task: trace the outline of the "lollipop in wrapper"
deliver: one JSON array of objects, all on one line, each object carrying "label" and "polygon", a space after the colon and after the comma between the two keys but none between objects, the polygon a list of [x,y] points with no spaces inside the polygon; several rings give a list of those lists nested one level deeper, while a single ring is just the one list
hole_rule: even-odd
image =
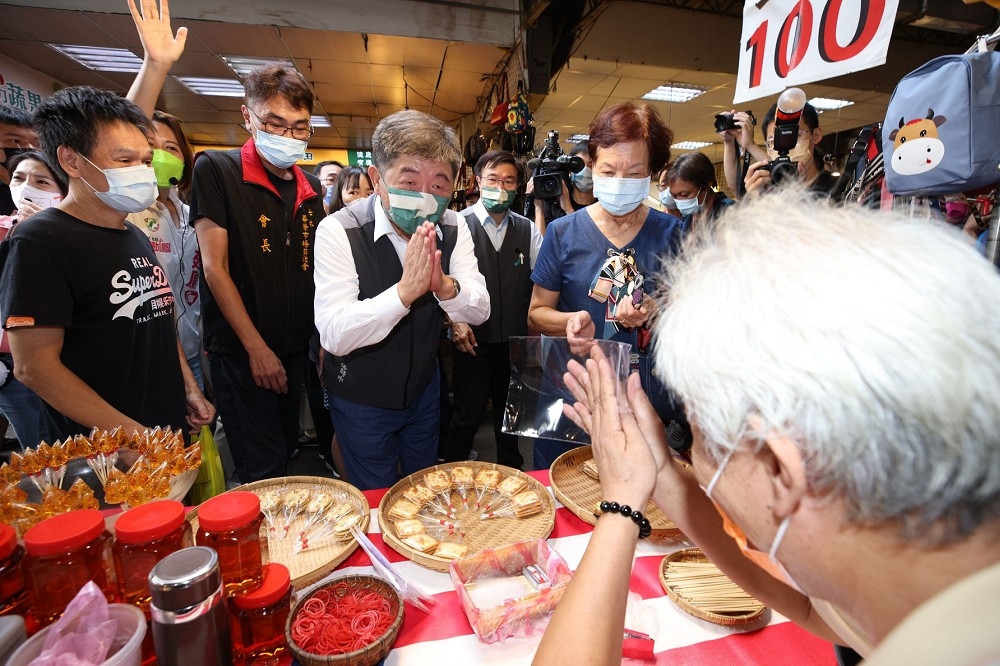
[{"label": "lollipop in wrapper", "polygon": [[473,468],[466,466],[456,466],[451,469],[452,482],[454,487],[462,499],[463,505],[465,509],[469,509],[468,493],[468,489],[474,485]]},{"label": "lollipop in wrapper", "polygon": [[305,488],[293,488],[285,493],[282,499],[282,507],[283,525],[281,535],[282,539],[289,533],[292,521],[303,512],[309,500],[309,491]]},{"label": "lollipop in wrapper", "polygon": [[275,490],[269,490],[259,495],[261,509],[268,527],[268,534],[269,538],[276,537],[276,533],[278,528],[277,521],[280,514],[281,500],[281,496],[279,492]]}]

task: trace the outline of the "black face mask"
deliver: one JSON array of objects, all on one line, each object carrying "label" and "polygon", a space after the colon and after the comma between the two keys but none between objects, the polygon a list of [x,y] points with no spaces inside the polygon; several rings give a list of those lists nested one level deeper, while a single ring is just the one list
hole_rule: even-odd
[{"label": "black face mask", "polygon": [[5,157],[0,163],[0,167],[7,169],[8,162],[15,156],[30,151],[30,148],[18,147],[11,148],[5,147],[1,149],[3,150]]}]

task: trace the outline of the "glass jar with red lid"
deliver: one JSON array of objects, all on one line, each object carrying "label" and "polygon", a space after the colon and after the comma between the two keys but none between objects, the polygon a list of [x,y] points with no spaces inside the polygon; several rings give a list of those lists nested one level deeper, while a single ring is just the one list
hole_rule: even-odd
[{"label": "glass jar with red lid", "polygon": [[[194,540],[191,525],[185,518],[184,506],[179,502],[172,500],[160,500],[135,507],[122,514],[115,523],[115,540],[113,546],[114,564],[122,602],[134,605],[143,610],[149,622],[151,594],[148,583],[148,575],[155,565],[169,554],[194,545]],[[143,664],[155,664],[155,657],[152,632],[148,630],[142,645]]]},{"label": "glass jar with red lid", "polygon": [[127,511],[120,516],[115,524],[115,541],[113,546],[114,562],[122,601],[140,607],[148,614],[148,606],[151,596],[148,585],[148,574],[155,564],[172,552],[195,545],[191,526],[185,519],[184,506],[175,500],[161,500],[138,506]]},{"label": "glass jar with red lid", "polygon": [[114,570],[111,535],[105,528],[104,515],[93,508],[72,511],[45,519],[28,530],[23,537],[26,553],[23,566],[24,581],[28,597],[28,611],[26,619],[29,634],[35,633],[60,617],[69,603],[86,583],[92,580],[104,593],[109,602],[117,601],[117,584]]},{"label": "glass jar with red lid", "polygon": [[291,606],[291,586],[289,569],[279,563],[270,563],[264,567],[265,571],[262,585],[254,590],[233,596],[230,601],[231,631],[236,664],[274,663],[288,653],[284,630]]},{"label": "glass jar with red lid", "polygon": [[22,574],[22,563],[25,552],[23,547],[18,543],[15,529],[7,524],[0,524],[0,615],[24,615],[26,610],[26,596]]},{"label": "glass jar with red lid", "polygon": [[257,588],[263,583],[264,565],[268,563],[267,534],[259,499],[254,493],[246,491],[229,491],[204,502],[198,509],[199,528],[196,535],[196,544],[213,548],[217,552],[225,591],[230,596]]}]

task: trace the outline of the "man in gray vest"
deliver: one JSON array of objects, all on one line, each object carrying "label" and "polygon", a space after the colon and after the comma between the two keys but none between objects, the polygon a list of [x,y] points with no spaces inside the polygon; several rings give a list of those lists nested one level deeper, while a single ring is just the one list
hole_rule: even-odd
[{"label": "man in gray vest", "polygon": [[368,172],[376,193],[327,217],[318,228],[315,256],[315,315],[322,346],[327,352],[323,370],[332,419],[341,445],[349,478],[360,489],[388,487],[404,476],[437,463],[440,413],[437,349],[445,313],[451,321],[479,324],[490,316],[490,300],[477,261],[468,226],[448,207],[462,156],[454,131],[436,118],[410,109],[389,116],[381,121],[372,136],[373,163]]},{"label": "man in gray vest", "polygon": [[452,322],[452,339],[459,353],[454,358],[453,388],[455,408],[450,426],[446,458],[448,462],[466,460],[486,409],[487,401],[492,399],[494,430],[497,446],[497,463],[520,469],[523,463],[516,436],[502,433],[501,428],[510,377],[509,337],[527,335],[527,313],[532,291],[531,271],[542,242],[542,235],[530,219],[509,210],[524,176],[523,169],[513,154],[506,151],[491,151],[480,157],[474,168],[481,196],[480,200],[462,212],[473,240],[480,270],[484,275],[491,302],[491,316],[478,326]]}]

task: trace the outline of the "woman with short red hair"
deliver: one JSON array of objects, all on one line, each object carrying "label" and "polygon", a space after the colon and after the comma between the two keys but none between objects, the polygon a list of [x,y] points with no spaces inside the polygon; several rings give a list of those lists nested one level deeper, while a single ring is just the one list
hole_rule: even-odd
[{"label": "woman with short red hair", "polygon": [[[644,386],[664,423],[683,420],[683,412],[658,381],[653,381],[649,344],[649,326],[658,309],[654,300],[645,296],[655,291],[654,279],[663,256],[677,251],[681,237],[681,224],[677,218],[646,206],[652,174],[661,170],[669,159],[673,135],[652,106],[623,103],[604,110],[591,124],[588,151],[593,164],[593,193],[598,201],[550,224],[532,275],[534,286],[528,314],[529,325],[544,335],[608,339],[631,344],[631,369],[639,372]],[[540,438],[534,444],[534,469],[548,468],[557,456],[576,445]]]}]

